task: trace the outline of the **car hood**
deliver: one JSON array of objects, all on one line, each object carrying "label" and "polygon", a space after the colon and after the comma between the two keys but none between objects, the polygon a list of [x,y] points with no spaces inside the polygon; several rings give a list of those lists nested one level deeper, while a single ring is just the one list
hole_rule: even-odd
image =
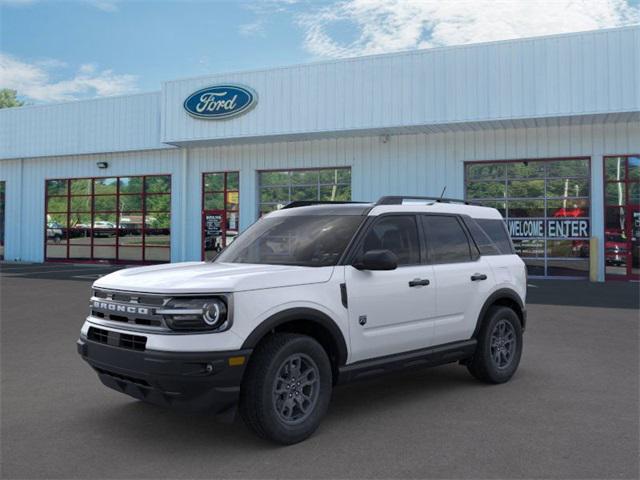
[{"label": "car hood", "polygon": [[265,289],[326,282],[330,279],[334,267],[309,267],[228,263],[186,262],[133,268],[125,268],[98,279],[93,285],[98,288],[151,293],[181,294],[186,293],[216,293]]}]

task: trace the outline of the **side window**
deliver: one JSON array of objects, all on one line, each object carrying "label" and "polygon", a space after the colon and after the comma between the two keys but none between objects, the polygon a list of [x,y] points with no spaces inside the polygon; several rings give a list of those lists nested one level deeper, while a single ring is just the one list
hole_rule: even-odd
[{"label": "side window", "polygon": [[494,242],[501,254],[513,254],[514,252],[513,247],[504,222],[503,220],[495,219],[477,219],[478,223],[488,235],[490,239]]},{"label": "side window", "polygon": [[468,239],[460,223],[456,217],[452,216],[422,216],[423,224],[427,239],[427,243],[430,253],[430,261],[434,264],[465,262],[471,261],[472,257]]},{"label": "side window", "polygon": [[398,265],[414,265],[420,263],[420,245],[415,217],[406,215],[404,216],[385,216],[377,220],[373,226],[367,233],[360,248],[360,254],[372,250],[384,249],[392,251],[398,258]]},{"label": "side window", "polygon": [[[465,217],[463,220],[478,249],[482,255],[499,255],[500,252],[495,244],[487,234],[473,218]],[[475,248],[472,244],[471,249]]]}]

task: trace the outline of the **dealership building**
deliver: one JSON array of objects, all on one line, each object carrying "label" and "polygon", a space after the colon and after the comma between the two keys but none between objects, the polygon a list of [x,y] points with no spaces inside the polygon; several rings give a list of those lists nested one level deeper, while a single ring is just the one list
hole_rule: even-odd
[{"label": "dealership building", "polygon": [[223,73],[165,82],[157,92],[0,110],[0,228],[4,261],[149,263],[209,259],[263,214],[295,200],[375,200],[384,195],[457,197],[498,208],[504,216],[516,249],[528,265],[530,276],[573,278],[628,281],[640,278],[640,26],[616,29],[396,53],[261,70]]}]

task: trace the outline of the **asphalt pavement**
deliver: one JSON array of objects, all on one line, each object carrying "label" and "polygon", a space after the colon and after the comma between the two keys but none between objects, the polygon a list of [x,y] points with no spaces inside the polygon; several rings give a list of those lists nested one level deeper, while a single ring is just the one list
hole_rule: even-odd
[{"label": "asphalt pavement", "polygon": [[87,310],[91,281],[114,267],[0,264],[1,478],[595,478],[638,478],[639,408],[638,284],[534,281],[530,290],[529,321],[521,367],[510,383],[492,387],[477,382],[458,365],[410,371],[336,388],[327,417],[315,435],[304,443],[288,447],[275,446],[253,436],[239,420],[231,425],[217,423],[210,414],[189,415],[142,403],[101,386],[96,375],[76,354],[75,342]]}]

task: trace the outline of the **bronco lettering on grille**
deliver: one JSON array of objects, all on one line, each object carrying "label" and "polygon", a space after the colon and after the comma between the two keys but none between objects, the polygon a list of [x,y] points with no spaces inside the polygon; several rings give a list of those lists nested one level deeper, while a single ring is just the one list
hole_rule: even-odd
[{"label": "bronco lettering on grille", "polygon": [[140,307],[118,304],[108,302],[98,301],[93,301],[93,307],[97,309],[103,310],[107,310],[115,312],[127,313],[132,314],[147,315],[150,313],[149,308],[145,307]]}]

